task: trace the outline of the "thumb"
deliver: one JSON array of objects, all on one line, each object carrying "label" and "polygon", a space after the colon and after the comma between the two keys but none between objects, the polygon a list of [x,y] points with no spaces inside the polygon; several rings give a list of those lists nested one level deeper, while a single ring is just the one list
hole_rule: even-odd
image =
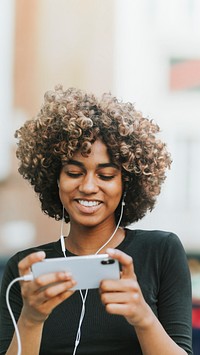
[{"label": "thumb", "polygon": [[136,279],[136,276],[134,272],[134,268],[133,261],[132,257],[121,251],[117,249],[108,248],[106,251],[107,254],[111,257],[116,260],[118,260],[122,267],[121,278],[132,278]]}]

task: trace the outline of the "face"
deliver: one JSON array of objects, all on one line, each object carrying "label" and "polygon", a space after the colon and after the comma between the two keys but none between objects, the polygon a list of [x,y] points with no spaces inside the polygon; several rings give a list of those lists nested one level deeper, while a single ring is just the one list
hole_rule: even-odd
[{"label": "face", "polygon": [[115,223],[115,218],[114,213],[120,201],[122,194],[122,176],[120,167],[112,163],[108,154],[106,145],[99,140],[97,140],[92,146],[92,150],[88,157],[83,157],[80,152],[74,154],[73,159],[67,162],[63,167],[60,174],[59,184],[60,198],[62,203],[70,216],[70,222],[85,226],[92,227],[110,221],[111,223]]}]

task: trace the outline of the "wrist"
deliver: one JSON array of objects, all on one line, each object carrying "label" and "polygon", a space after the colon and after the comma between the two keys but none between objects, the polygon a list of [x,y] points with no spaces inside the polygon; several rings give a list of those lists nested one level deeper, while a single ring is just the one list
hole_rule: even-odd
[{"label": "wrist", "polygon": [[46,319],[38,319],[35,317],[33,317],[27,316],[27,312],[23,311],[22,312],[20,316],[20,319],[19,320],[21,324],[25,327],[31,329],[29,328],[43,327],[45,320]]},{"label": "wrist", "polygon": [[136,332],[139,331],[148,331],[154,325],[157,320],[156,316],[155,315],[149,306],[148,305],[148,310],[142,318],[134,325]]}]

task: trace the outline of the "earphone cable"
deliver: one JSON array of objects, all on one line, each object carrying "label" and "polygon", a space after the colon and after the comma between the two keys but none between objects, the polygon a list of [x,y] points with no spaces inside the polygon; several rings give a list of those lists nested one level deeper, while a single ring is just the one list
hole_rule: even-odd
[{"label": "earphone cable", "polygon": [[14,326],[17,342],[18,350],[17,355],[21,355],[22,348],[21,347],[21,342],[19,330],[13,313],[10,304],[9,298],[10,290],[14,283],[18,282],[19,281],[29,281],[33,279],[33,275],[31,274],[27,274],[29,275],[23,275],[25,276],[18,277],[12,280],[8,286],[6,292],[6,302],[8,310]]},{"label": "earphone cable", "polygon": [[[32,274],[28,274],[20,277],[18,277],[12,280],[8,286],[6,292],[6,301],[7,307],[9,312],[14,326],[17,342],[18,350],[17,355],[21,355],[22,350],[19,330],[14,316],[11,308],[9,298],[10,290],[14,283],[18,282],[19,281],[30,281],[34,278]],[[80,342],[81,336],[81,328],[85,313],[85,304],[87,297],[88,293],[88,289],[86,290],[84,296],[81,289],[80,293],[82,301],[82,308],[77,332],[76,337],[75,344],[73,352],[73,355],[77,354],[76,353],[77,348]],[[120,225],[123,214],[123,209],[125,204],[124,201],[124,196],[122,202],[121,207],[121,211],[120,215],[119,220],[115,229],[111,236],[102,247],[99,248],[95,254],[97,254],[111,241],[118,229]],[[61,223],[61,237],[60,235],[61,247],[62,251],[65,257],[67,257],[66,253],[65,244],[63,233],[64,217],[64,205],[63,207],[63,217]]]},{"label": "earphone cable", "polygon": [[98,254],[112,239],[116,233],[120,225],[123,214],[123,211],[125,203],[124,201],[125,195],[124,197],[121,204],[121,210],[119,219],[116,227],[114,231],[111,236],[104,245],[99,248],[95,254]]},{"label": "earphone cable", "polygon": [[[85,292],[85,295],[83,295],[82,290],[79,291],[81,296],[82,302],[82,306],[77,333],[74,347],[73,354],[74,355],[76,354],[77,348],[80,342],[81,336],[81,328],[85,313],[85,303],[87,298],[88,292],[88,288]],[[120,225],[123,214],[124,207],[125,203],[124,201],[126,194],[127,193],[124,193],[121,204],[121,210],[119,219],[116,227],[114,231],[108,240],[99,248],[95,254],[95,255],[99,253],[112,239],[116,233]],[[62,251],[65,257],[67,257],[66,252],[65,243],[63,233],[64,210],[64,206],[63,208],[63,216],[61,224],[61,237],[60,235],[61,247]]]}]

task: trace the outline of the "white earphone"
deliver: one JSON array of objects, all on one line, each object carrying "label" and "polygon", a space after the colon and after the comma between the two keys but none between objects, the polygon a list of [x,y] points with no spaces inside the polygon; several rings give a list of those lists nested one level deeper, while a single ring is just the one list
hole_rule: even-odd
[{"label": "white earphone", "polygon": [[[80,317],[79,321],[79,325],[77,331],[75,343],[73,353],[73,355],[77,354],[76,353],[77,348],[80,342],[81,336],[81,326],[84,318],[85,312],[85,304],[88,292],[88,290],[85,290],[85,294],[83,296],[82,290],[80,290],[80,293],[82,301],[82,308]],[[118,229],[120,225],[123,214],[123,212],[125,204],[126,191],[124,191],[121,204],[121,211],[119,219],[116,227],[114,231],[106,243],[105,243],[99,248],[95,254],[98,254],[111,240],[114,236]],[[66,252],[65,242],[63,233],[64,217],[64,205],[63,208],[63,217],[61,223],[61,235],[60,237],[61,247],[64,257],[67,257]],[[59,180],[58,182],[58,187],[59,185]]]}]

